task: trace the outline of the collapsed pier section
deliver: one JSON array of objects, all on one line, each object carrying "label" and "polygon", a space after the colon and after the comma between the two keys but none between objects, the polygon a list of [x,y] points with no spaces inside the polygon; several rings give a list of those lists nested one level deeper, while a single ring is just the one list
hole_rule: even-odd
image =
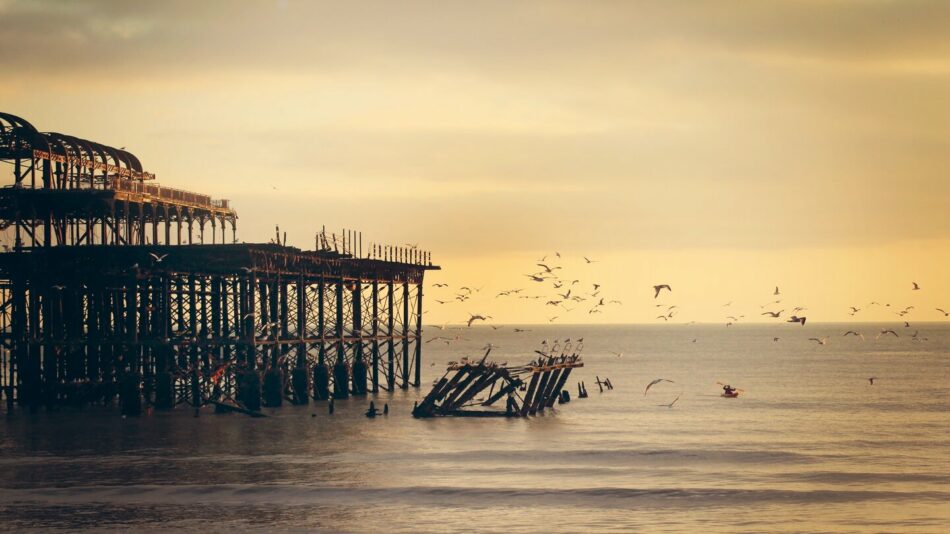
[{"label": "collapsed pier section", "polygon": [[[465,358],[458,362],[451,362],[443,376],[437,380],[428,394],[413,410],[413,415],[418,418],[445,416],[489,417],[493,416],[522,417],[537,414],[552,406],[562,398],[565,386],[573,370],[583,366],[578,349],[571,351],[569,343],[559,355],[556,351],[538,352],[540,357],[525,365],[513,366],[488,360],[488,351],[479,362]],[[494,407],[503,400],[506,406],[503,411]]]}]

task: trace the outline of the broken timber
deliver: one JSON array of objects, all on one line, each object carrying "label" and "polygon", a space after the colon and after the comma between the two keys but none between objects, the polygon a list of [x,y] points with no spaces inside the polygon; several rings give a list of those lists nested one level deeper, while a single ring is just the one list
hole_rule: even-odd
[{"label": "broken timber", "polygon": [[[442,416],[489,417],[493,416],[512,417],[521,417],[535,414],[553,406],[558,399],[573,369],[584,366],[578,352],[555,354],[538,352],[542,356],[526,365],[512,367],[487,360],[488,352],[479,362],[464,359],[460,362],[451,362],[442,378],[436,381],[431,391],[413,411],[415,417],[422,418]],[[505,409],[493,408],[501,399],[505,399]]]}]

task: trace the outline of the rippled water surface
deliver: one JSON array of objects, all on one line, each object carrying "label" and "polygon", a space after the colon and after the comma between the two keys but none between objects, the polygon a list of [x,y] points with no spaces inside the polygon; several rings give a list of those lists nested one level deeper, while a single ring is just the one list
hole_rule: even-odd
[{"label": "rippled water surface", "polygon": [[[368,398],[339,402],[332,417],[324,404],[276,409],[265,419],[206,413],[195,419],[188,410],[124,420],[109,410],[12,415],[0,427],[0,528],[21,530],[82,529],[272,530],[517,532],[522,531],[777,532],[949,532],[950,516],[950,328],[938,325],[920,326],[917,342],[909,334],[874,340],[875,325],[862,325],[868,341],[841,337],[841,325],[809,325],[803,330],[796,326],[663,326],[535,327],[523,334],[477,326],[463,333],[468,338],[450,347],[438,342],[425,344],[423,378],[427,384],[439,377],[447,361],[474,354],[489,340],[499,346],[492,355],[512,363],[527,360],[542,338],[585,337],[585,365],[570,381],[585,380],[592,395],[530,419],[412,419],[408,412],[426,388],[381,395],[376,403],[389,402],[392,414],[372,420],[362,417]],[[721,399],[716,380],[745,389],[739,399]],[[616,389],[600,394],[594,376],[609,376]],[[660,376],[676,383],[661,383],[644,396],[645,384]],[[806,339],[828,335],[825,347]]]}]

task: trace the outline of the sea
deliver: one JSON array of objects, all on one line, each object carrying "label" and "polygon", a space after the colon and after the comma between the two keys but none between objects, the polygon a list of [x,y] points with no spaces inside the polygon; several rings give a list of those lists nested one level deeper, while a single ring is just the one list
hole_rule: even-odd
[{"label": "sea", "polygon": [[[806,324],[767,325],[522,326],[524,332],[481,325],[449,332],[426,328],[426,338],[460,335],[450,345],[438,340],[423,345],[423,387],[338,402],[331,416],[325,403],[265,409],[266,419],[185,409],[124,420],[115,409],[6,414],[0,428],[0,529],[20,531],[117,531],[538,532],[950,532],[950,324],[920,324],[877,339],[877,333],[892,324]],[[542,341],[567,340],[583,340],[583,367],[570,376],[571,401],[529,418],[412,418],[411,409],[453,359],[482,357],[486,343],[495,345],[488,358],[514,365],[532,360]],[[364,414],[371,399],[390,414],[369,420]],[[722,398],[721,382],[742,389],[739,398]],[[590,397],[577,398],[577,382],[584,381]],[[596,380],[606,378],[614,387],[601,392]],[[841,335],[851,328],[865,337]]]}]

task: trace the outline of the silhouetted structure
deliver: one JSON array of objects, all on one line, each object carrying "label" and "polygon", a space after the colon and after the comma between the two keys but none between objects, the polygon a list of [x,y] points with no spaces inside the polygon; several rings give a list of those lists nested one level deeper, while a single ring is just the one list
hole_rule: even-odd
[{"label": "silhouetted structure", "polygon": [[236,213],[227,201],[158,185],[132,153],[66,135],[39,132],[23,119],[0,112],[0,163],[12,173],[0,191],[0,235],[13,241],[0,254],[0,380],[8,407],[108,402],[120,395],[123,414],[136,415],[143,401],[163,410],[184,402],[196,407],[213,402],[237,402],[250,412],[288,400],[295,403],[420,385],[422,285],[425,270],[435,269],[428,253],[413,249],[372,245],[364,257],[360,234],[346,230],[339,239],[322,231],[312,252],[275,244],[237,244]]},{"label": "silhouetted structure", "polygon": [[[509,366],[488,361],[487,354],[479,361],[451,362],[442,378],[438,380],[423,401],[413,408],[414,417],[457,416],[496,416],[521,417],[535,414],[553,406],[561,397],[561,393],[573,369],[584,366],[578,352],[556,354],[544,354],[541,358],[521,366]],[[503,398],[506,404],[504,411],[491,408]],[[526,386],[522,396],[522,386]]]}]

